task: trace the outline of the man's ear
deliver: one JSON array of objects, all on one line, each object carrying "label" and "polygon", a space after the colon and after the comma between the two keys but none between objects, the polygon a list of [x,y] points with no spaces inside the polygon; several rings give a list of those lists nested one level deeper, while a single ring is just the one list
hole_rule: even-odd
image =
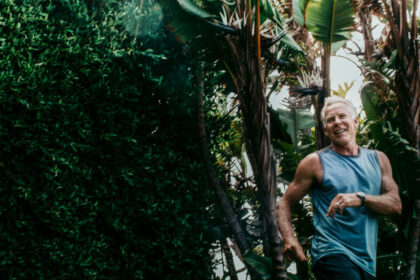
[{"label": "man's ear", "polygon": [[324,125],[323,127],[323,131],[325,136],[328,136],[326,127]]},{"label": "man's ear", "polygon": [[357,129],[359,125],[359,119],[357,116],[354,120],[355,124],[355,128]]}]

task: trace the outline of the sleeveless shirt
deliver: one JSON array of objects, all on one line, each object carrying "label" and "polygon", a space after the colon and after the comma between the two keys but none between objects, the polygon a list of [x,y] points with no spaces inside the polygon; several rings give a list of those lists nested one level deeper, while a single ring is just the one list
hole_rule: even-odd
[{"label": "sleeveless shirt", "polygon": [[381,191],[381,171],[378,157],[375,151],[359,147],[359,154],[355,156],[343,156],[333,151],[330,146],[317,152],[320,157],[323,173],[321,185],[314,187],[312,191],[313,213],[315,232],[312,242],[311,252],[312,258],[312,266],[322,257],[333,254],[345,254],[358,266],[373,276],[376,276],[376,255],[378,224],[378,219],[375,213],[364,206],[352,208],[348,207],[344,208],[343,214],[337,213],[334,218],[326,216],[330,203],[335,196],[340,193],[354,193],[361,191],[370,195],[379,195]]}]

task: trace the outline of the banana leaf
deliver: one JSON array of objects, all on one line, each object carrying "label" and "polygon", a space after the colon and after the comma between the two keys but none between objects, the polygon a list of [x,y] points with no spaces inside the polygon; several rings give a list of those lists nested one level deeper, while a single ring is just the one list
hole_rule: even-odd
[{"label": "banana leaf", "polygon": [[308,110],[298,109],[294,110],[290,110],[278,109],[276,110],[270,109],[271,119],[274,119],[276,121],[280,121],[286,124],[287,128],[286,127],[287,132],[290,136],[293,144],[297,150],[298,134],[299,130],[311,128],[315,126],[315,122],[313,114]]},{"label": "banana leaf", "polygon": [[350,38],[350,32],[352,29],[354,22],[354,15],[355,13],[354,8],[350,0],[293,0],[293,6],[296,22],[308,29],[317,40],[330,45],[335,42],[346,40]]}]

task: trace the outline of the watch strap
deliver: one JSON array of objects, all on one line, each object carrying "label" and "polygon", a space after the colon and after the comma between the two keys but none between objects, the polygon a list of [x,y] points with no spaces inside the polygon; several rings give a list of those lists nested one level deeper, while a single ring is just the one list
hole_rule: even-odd
[{"label": "watch strap", "polygon": [[361,206],[364,206],[365,205],[366,195],[365,193],[361,192],[357,192],[356,194],[361,200]]}]

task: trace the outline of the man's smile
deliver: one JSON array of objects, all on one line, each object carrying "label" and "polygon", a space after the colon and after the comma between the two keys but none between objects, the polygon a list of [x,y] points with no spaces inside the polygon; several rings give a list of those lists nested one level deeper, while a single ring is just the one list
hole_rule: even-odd
[{"label": "man's smile", "polygon": [[344,133],[344,132],[348,130],[346,129],[340,129],[342,130],[335,131],[334,134],[337,135]]}]

